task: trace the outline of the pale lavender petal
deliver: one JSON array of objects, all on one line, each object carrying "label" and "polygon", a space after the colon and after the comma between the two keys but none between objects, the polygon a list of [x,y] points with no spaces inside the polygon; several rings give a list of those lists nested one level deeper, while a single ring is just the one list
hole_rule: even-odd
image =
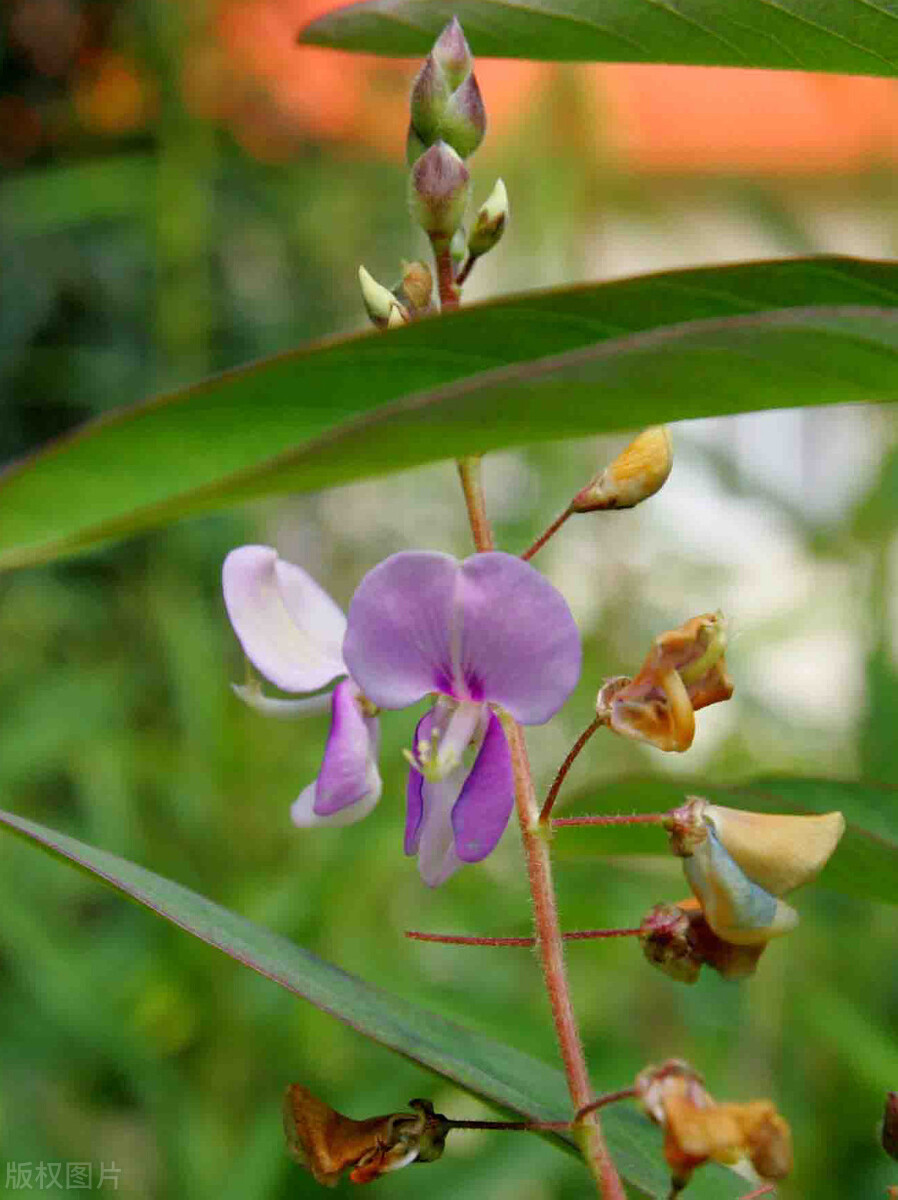
[{"label": "pale lavender petal", "polygon": [[231,688],[235,695],[249,707],[266,716],[282,720],[289,720],[322,713],[329,709],[331,702],[331,693],[324,693],[312,697],[296,699],[286,699],[267,696],[257,684],[240,685],[232,683]]},{"label": "pale lavender petal", "polygon": [[465,780],[466,772],[465,767],[460,767],[437,782],[424,780],[422,785],[423,817],[418,844],[418,869],[423,880],[429,887],[436,887],[444,882],[463,865],[456,852],[454,833],[451,820],[452,810]]},{"label": "pale lavender petal", "polygon": [[456,603],[463,616],[458,668],[471,698],[498,702],[523,724],[543,724],[561,708],[578,681],[581,665],[581,642],[576,624],[564,597],[535,569],[517,557],[500,552],[478,554],[463,562]]},{"label": "pale lavender petal", "polygon": [[507,826],[514,804],[514,780],[510,750],[501,723],[494,713],[490,713],[485,736],[473,766],[468,774],[451,814],[457,855],[462,862],[477,862],[486,857],[496,846]]},{"label": "pale lavender petal", "polygon": [[315,691],[346,671],[341,651],[346,620],[340,609],[322,588],[301,568],[279,559],[275,550],[266,546],[250,545],[233,550],[225,559],[222,575],[224,598],[230,621],[246,655],[262,675],[286,691],[301,692]]},{"label": "pale lavender petal", "polygon": [[318,816],[329,816],[374,795],[375,802],[379,797],[382,785],[377,767],[378,719],[365,716],[358,702],[358,689],[350,679],[337,684],[332,697],[332,721],[321,769],[318,777],[313,811]]},{"label": "pale lavender petal", "polygon": [[344,655],[350,671],[369,698],[385,708],[405,707],[433,690],[462,700],[499,702],[525,724],[546,722],[564,703],[579,678],[581,653],[579,633],[563,596],[533,568],[514,556],[499,552],[478,554],[461,563],[446,555],[425,552],[402,552],[384,561],[364,577],[350,606]]},{"label": "pale lavender petal", "polygon": [[371,812],[378,802],[379,796],[378,791],[373,791],[356,803],[327,816],[321,816],[313,811],[317,785],[316,781],[305,787],[291,807],[290,813],[293,824],[301,828],[336,827],[346,826],[359,822]]},{"label": "pale lavender petal", "polygon": [[367,696],[380,707],[404,708],[434,690],[453,695],[452,685],[454,596],[460,564],[451,556],[434,552],[401,552],[385,560],[365,575],[351,601],[343,653],[349,670]]}]

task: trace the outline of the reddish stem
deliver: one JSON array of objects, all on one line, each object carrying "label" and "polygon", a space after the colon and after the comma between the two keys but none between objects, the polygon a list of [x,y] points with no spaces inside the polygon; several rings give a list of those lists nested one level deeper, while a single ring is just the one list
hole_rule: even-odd
[{"label": "reddish stem", "polygon": [[588,741],[601,725],[601,720],[597,716],[584,732],[580,735],[561,765],[551,786],[539,816],[539,821],[542,826],[547,824],[561,786],[571,766]]},{"label": "reddish stem", "polygon": [[603,1094],[575,1114],[575,1122],[580,1120],[587,1115],[599,1109],[622,1100],[636,1097],[636,1087],[632,1086]]},{"label": "reddish stem", "polygon": [[552,820],[552,827],[633,825],[638,824],[662,824],[667,817],[667,813],[649,813],[647,814],[596,815],[566,818],[556,818]]},{"label": "reddish stem", "polygon": [[761,1197],[771,1195],[775,1195],[776,1189],[776,1184],[768,1183],[739,1198],[739,1200],[757,1200]]},{"label": "reddish stem", "polygon": [[528,549],[521,554],[521,558],[526,561],[532,558],[574,512],[574,508],[571,504],[567,509],[562,512],[536,540]]},{"label": "reddish stem", "polygon": [[[551,870],[549,846],[539,823],[539,814],[524,737],[519,725],[506,713],[501,718],[512,760],[516,807],[522,838],[534,911],[538,951],[573,1108],[578,1111],[590,1102],[592,1094],[583,1048],[570,996],[563,955],[563,947]],[[597,1113],[574,1131],[583,1157],[598,1186],[602,1200],[626,1200],[624,1188],[605,1142]],[[490,550],[493,544],[489,522],[483,507],[482,494],[472,491],[474,512],[467,494],[473,536],[478,551]],[[445,275],[446,266],[437,256],[438,275]],[[447,248],[448,268],[452,270]]]},{"label": "reddish stem", "polygon": [[448,1122],[450,1129],[494,1130],[521,1131],[529,1132],[534,1131],[570,1131],[571,1125],[570,1121],[524,1121],[514,1122],[463,1120],[456,1120],[449,1118]]},{"label": "reddish stem", "polygon": [[493,534],[486,514],[480,467],[481,459],[479,455],[472,455],[457,459],[457,467],[462,487],[475,546],[478,551],[488,551],[494,548]]},{"label": "reddish stem", "polygon": [[[536,942],[573,1106],[576,1112],[590,1103],[592,1092],[581,1039],[571,999],[564,962],[563,946],[552,876],[549,846],[540,829],[530,766],[522,731],[516,722],[505,713],[502,719],[512,756],[516,804],[527,866],[537,935]],[[597,1183],[603,1200],[626,1200],[624,1189],[606,1144],[597,1115],[576,1131],[581,1150]]]},{"label": "reddish stem", "polygon": [[[536,937],[487,937],[459,935],[448,935],[410,930],[405,931],[405,938],[418,941],[451,945],[465,945],[495,947],[532,947],[536,945]],[[640,935],[641,927],[630,928],[563,932],[561,936],[563,941],[595,940]]]},{"label": "reddish stem", "polygon": [[455,281],[454,266],[449,247],[449,242],[432,239],[432,245],[437,271],[437,285],[441,311],[446,312],[459,308],[460,300],[459,289]]},{"label": "reddish stem", "polygon": [[458,288],[461,288],[468,278],[477,260],[475,256],[469,254],[468,258],[456,276],[455,281]]}]

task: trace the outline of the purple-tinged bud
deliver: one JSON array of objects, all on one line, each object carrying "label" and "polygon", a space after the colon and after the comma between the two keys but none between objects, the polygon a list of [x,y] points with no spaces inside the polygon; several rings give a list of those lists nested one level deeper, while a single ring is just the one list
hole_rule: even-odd
[{"label": "purple-tinged bud", "polygon": [[455,16],[445,27],[434,45],[432,52],[433,57],[445,73],[451,88],[456,88],[470,73],[473,67],[473,58],[461,25]]},{"label": "purple-tinged bud", "polygon": [[884,1150],[894,1159],[898,1160],[898,1093],[892,1091],[887,1094],[882,1127],[881,1142]]},{"label": "purple-tinged bud", "polygon": [[[471,73],[451,95],[446,104],[439,123],[439,136],[450,145],[464,158],[470,156],[480,145],[485,134],[487,121],[485,109],[476,77]],[[413,116],[413,120],[420,134],[422,129]]]},{"label": "purple-tinged bud", "polygon": [[448,243],[463,220],[470,193],[470,176],[460,156],[444,142],[438,141],[420,157],[411,170],[410,177],[409,202],[412,216],[430,238]]},{"label": "purple-tinged bud", "polygon": [[499,178],[489,196],[476,215],[468,240],[468,249],[473,258],[477,258],[487,253],[497,245],[502,236],[508,220],[509,212],[508,198],[504,182]]},{"label": "purple-tinged bud", "polygon": [[458,21],[454,18],[440,36],[414,80],[410,100],[411,122],[407,145],[408,165],[413,165],[426,148],[441,140],[447,143],[463,158],[467,158],[480,144],[486,131],[486,115],[478,84],[473,74],[473,59]]},{"label": "purple-tinged bud", "polygon": [[411,124],[424,144],[429,145],[439,138],[445,136],[441,131],[441,124],[450,98],[451,90],[445,74],[434,58],[433,54],[429,54],[413,83],[410,101]]}]

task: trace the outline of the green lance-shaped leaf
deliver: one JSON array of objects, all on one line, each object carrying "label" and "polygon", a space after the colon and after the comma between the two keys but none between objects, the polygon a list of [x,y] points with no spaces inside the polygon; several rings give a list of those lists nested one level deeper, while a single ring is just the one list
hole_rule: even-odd
[{"label": "green lance-shaped leaf", "polygon": [[524,294],[389,330],[318,344],[238,369],[197,385],[100,418],[0,474],[0,569],[52,560],[124,534],[264,495],[321,489],[467,453],[654,425],[676,420],[781,407],[898,399],[898,265],[837,258],[814,258],[669,272],[592,286]]},{"label": "green lance-shaped leaf", "polygon": [[779,0],[776,4],[758,0],[680,0],[675,4],[647,4],[642,0],[605,0],[589,4],[580,0],[372,0],[335,9],[314,20],[300,32],[301,42],[386,55],[423,56],[445,22],[456,15],[479,56],[568,61],[652,62],[781,69],[883,76],[898,75],[898,6],[891,0]]},{"label": "green lance-shaped leaf", "polygon": [[[168,921],[341,1020],[369,1038],[401,1054],[487,1101],[534,1120],[565,1120],[570,1114],[570,1101],[562,1073],[535,1058],[383,990],[324,961],[286,939],[176,883],[117,856],[29,820],[0,809],[0,825],[29,842],[85,871]],[[636,1113],[624,1106],[605,1113],[604,1124],[610,1147],[622,1174],[643,1194],[660,1199],[666,1195],[668,1185],[656,1132]],[[744,1183],[719,1168],[711,1173],[705,1186],[694,1189],[695,1200],[732,1200],[744,1191]],[[573,1152],[572,1142],[560,1135],[544,1134],[551,1142]]]}]

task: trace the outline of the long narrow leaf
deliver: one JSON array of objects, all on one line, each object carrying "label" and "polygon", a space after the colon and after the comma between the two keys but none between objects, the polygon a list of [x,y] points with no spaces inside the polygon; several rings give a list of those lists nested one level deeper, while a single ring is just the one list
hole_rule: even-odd
[{"label": "long narrow leaf", "polygon": [[[403,1055],[478,1096],[532,1119],[565,1119],[571,1109],[563,1074],[539,1060],[374,986],[330,964],[285,939],[182,886],[112,854],[8,812],[0,811],[0,824],[19,836],[76,866],[198,938],[343,1021],[371,1039]],[[650,1196],[662,1198],[669,1188],[660,1157],[659,1137],[644,1120],[625,1108],[609,1110],[605,1119],[606,1132],[617,1164],[628,1181]],[[745,1189],[727,1173],[714,1168],[694,1191],[696,1200],[729,1200]],[[552,1140],[571,1149],[562,1137],[550,1134]]]},{"label": "long narrow leaf", "polygon": [[267,360],[96,421],[0,474],[0,569],[46,561],[128,533],[266,494],[324,488],[470,452],[630,428],[642,424],[779,407],[898,399],[898,265],[821,257],[673,272],[588,287],[523,295],[397,329],[322,344]]},{"label": "long narrow leaf", "polygon": [[888,0],[751,0],[679,0],[675,3],[647,3],[641,0],[443,0],[372,0],[342,7],[315,20],[301,32],[302,42],[385,55],[425,55],[444,24],[457,14],[477,55],[545,60],[649,62],[766,68],[888,76],[898,75],[898,6]]}]

